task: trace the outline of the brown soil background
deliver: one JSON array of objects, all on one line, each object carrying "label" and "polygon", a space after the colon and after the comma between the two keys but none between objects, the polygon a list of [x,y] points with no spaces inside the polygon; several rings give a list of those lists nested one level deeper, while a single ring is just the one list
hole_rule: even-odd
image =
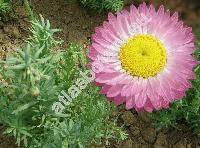
[{"label": "brown soil background", "polygon": [[[175,129],[166,129],[159,131],[156,130],[148,114],[144,112],[137,114],[131,111],[126,111],[123,106],[119,106],[119,111],[115,114],[119,116],[119,125],[124,125],[129,137],[126,141],[120,143],[112,142],[111,140],[111,145],[106,147],[115,148],[200,148],[200,138],[192,134],[191,130],[186,125],[182,124]],[[61,29],[63,30],[57,35],[65,41],[64,48],[71,42],[77,42],[81,44],[87,44],[89,39],[95,28],[101,24],[106,18],[107,13],[105,12],[101,13],[96,11],[83,8],[76,2],[67,2],[63,0],[32,0],[33,7],[36,12],[42,14],[44,18],[49,19],[53,27]],[[4,58],[22,45],[29,33],[28,29],[29,25],[28,19],[24,10],[22,3],[21,3],[16,0],[13,2],[14,6],[13,11],[6,19],[0,20],[0,57]],[[184,19],[187,24],[194,27],[194,31],[199,39],[200,35],[200,1],[198,0],[159,0],[151,0],[146,3],[153,3],[157,6],[162,4],[173,12],[178,11],[182,19]],[[3,127],[0,125],[0,148],[17,148],[17,147],[13,138],[9,138],[2,135]],[[125,0],[125,9],[132,3],[137,5],[143,1],[140,0]],[[100,146],[103,148],[106,146]]]}]

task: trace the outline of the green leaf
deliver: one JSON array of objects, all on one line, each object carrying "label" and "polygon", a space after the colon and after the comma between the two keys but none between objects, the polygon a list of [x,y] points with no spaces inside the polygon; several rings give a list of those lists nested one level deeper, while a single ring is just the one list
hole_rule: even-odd
[{"label": "green leaf", "polygon": [[20,61],[19,60],[19,59],[15,57],[8,57],[10,58],[6,59],[6,63],[10,64],[14,64]]},{"label": "green leaf", "polygon": [[53,116],[57,117],[61,117],[66,118],[71,116],[72,115],[68,114],[56,113],[58,114],[53,114]]},{"label": "green leaf", "polygon": [[25,53],[20,49],[17,50],[17,51],[23,60],[24,58],[25,60]]},{"label": "green leaf", "polygon": [[36,104],[38,102],[33,101],[33,102],[28,103],[24,105],[20,106],[15,110],[11,113],[13,114],[17,114],[22,111],[23,111]]},{"label": "green leaf", "polygon": [[33,137],[32,136],[31,134],[24,130],[20,130],[20,134],[21,133],[29,137]]},{"label": "green leaf", "polygon": [[69,130],[73,130],[72,129],[74,125],[74,123],[72,119],[70,119],[69,124]]},{"label": "green leaf", "polygon": [[43,50],[44,50],[45,46],[44,44],[43,46],[38,49],[34,56],[34,59],[38,59]]},{"label": "green leaf", "polygon": [[22,70],[26,68],[26,65],[24,64],[18,64],[20,65],[10,66],[9,65],[8,69],[13,70]]},{"label": "green leaf", "polygon": [[41,64],[46,63],[54,56],[50,55],[44,58],[38,59],[37,58],[37,62]]}]

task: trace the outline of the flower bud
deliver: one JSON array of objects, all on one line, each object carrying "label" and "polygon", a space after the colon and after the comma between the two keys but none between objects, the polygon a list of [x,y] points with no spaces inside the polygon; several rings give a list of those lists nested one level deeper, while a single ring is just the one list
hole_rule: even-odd
[{"label": "flower bud", "polygon": [[39,96],[40,92],[41,91],[37,88],[39,87],[34,87],[32,88],[31,89],[31,95],[36,97]]},{"label": "flower bud", "polygon": [[5,69],[9,68],[7,67],[9,66],[5,64],[3,67]]},{"label": "flower bud", "polygon": [[30,76],[31,72],[28,68],[27,73],[28,76],[29,74]]}]

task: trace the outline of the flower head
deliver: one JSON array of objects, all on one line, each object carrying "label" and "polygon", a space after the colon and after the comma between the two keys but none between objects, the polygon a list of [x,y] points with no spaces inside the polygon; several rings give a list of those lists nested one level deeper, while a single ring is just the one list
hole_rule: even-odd
[{"label": "flower head", "polygon": [[[138,10],[133,4],[130,8],[130,12],[126,11],[119,12],[116,16],[111,13],[108,14],[108,21],[105,21],[101,27],[96,28],[95,34],[92,37],[92,44],[88,56],[91,60],[90,64],[95,73],[96,81],[97,85],[102,86],[101,93],[105,94],[108,98],[108,100],[112,101],[117,105],[125,103],[127,109],[135,108],[137,111],[144,110],[150,112],[154,110],[158,110],[164,108],[168,108],[171,102],[184,98],[186,90],[192,87],[190,80],[196,78],[193,69],[198,63],[192,55],[195,49],[194,40],[194,36],[192,32],[192,28],[186,26],[183,22],[178,19],[178,14],[174,13],[172,16],[169,11],[165,11],[163,5],[156,11],[153,5],[148,6],[144,3],[139,6]],[[96,70],[98,66],[101,70]]]}]

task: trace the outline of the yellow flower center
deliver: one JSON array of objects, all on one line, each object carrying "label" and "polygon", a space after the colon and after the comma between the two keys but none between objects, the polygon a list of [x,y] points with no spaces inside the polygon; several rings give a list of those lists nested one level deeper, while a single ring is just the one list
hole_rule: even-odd
[{"label": "yellow flower center", "polygon": [[136,76],[146,78],[154,76],[161,71],[164,67],[167,61],[166,50],[163,44],[158,39],[151,35],[138,35],[131,38],[121,47],[120,52],[119,54],[122,67],[125,70],[133,76]]}]

